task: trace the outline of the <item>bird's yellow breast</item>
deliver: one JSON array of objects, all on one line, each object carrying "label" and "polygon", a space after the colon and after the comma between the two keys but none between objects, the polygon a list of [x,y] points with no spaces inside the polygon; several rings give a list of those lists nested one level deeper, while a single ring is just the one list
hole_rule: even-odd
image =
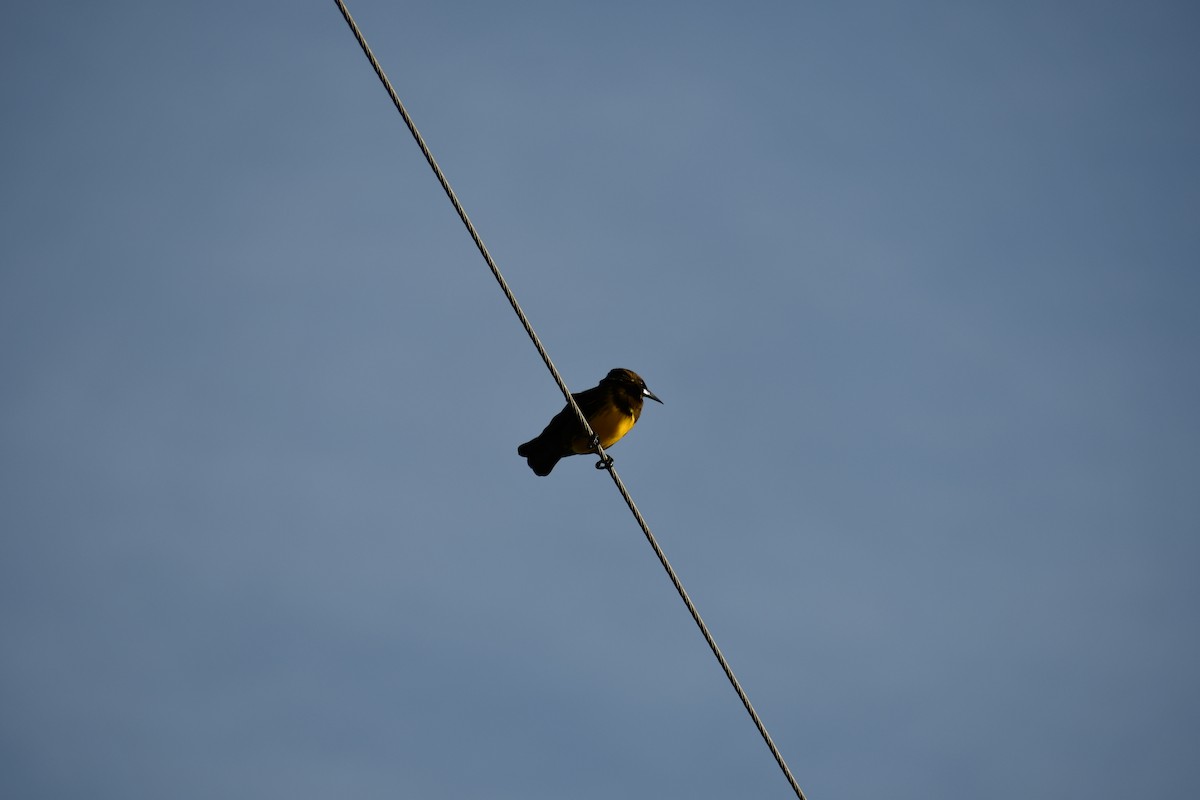
[{"label": "bird's yellow breast", "polygon": [[[602,447],[606,449],[612,446],[633,428],[637,420],[635,415],[621,411],[616,405],[610,404],[588,419],[590,425],[595,433],[599,436]],[[572,440],[572,451],[578,455],[587,452],[589,443],[586,437],[580,436]]]}]

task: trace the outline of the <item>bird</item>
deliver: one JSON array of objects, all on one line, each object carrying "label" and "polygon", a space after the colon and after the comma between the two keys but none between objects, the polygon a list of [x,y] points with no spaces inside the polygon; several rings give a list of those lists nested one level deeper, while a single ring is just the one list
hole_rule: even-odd
[{"label": "bird", "polygon": [[[664,402],[647,388],[645,381],[636,373],[627,369],[617,368],[609,371],[596,387],[572,395],[604,449],[611,447],[633,428],[641,414],[644,398]],[[518,447],[518,455],[525,457],[530,468],[537,476],[548,476],[560,459],[568,456],[595,452],[572,407],[568,404],[552,418],[541,434]]]}]

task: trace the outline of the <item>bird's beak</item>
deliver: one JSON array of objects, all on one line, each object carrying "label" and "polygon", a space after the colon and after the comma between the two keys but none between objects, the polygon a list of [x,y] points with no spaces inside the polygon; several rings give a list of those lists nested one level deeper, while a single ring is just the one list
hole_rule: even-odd
[{"label": "bird's beak", "polygon": [[652,393],[648,388],[643,388],[643,396],[650,399],[660,403],[662,405],[663,401]]}]

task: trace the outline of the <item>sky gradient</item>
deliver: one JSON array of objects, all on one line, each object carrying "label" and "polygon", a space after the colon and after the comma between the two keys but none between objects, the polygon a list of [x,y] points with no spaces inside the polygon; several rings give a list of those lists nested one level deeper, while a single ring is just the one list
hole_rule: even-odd
[{"label": "sky gradient", "polygon": [[[1187,3],[399,3],[364,0],[348,4],[572,390],[589,388],[614,366],[636,370],[660,398],[610,454],[809,798],[1193,797],[1200,780],[1200,372],[1200,12]],[[563,401],[333,4],[266,1],[235,9],[199,2],[16,5],[0,34],[5,121],[0,210],[0,796],[19,799],[788,797],[791,792],[607,477],[576,457],[537,479],[516,454]]]}]

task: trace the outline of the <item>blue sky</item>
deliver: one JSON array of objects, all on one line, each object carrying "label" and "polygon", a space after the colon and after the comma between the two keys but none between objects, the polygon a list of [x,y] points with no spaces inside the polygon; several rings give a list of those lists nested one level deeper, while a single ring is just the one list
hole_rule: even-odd
[{"label": "blue sky", "polygon": [[[810,798],[1191,797],[1200,778],[1199,542],[1200,143],[1200,16],[1189,3],[401,4],[359,0],[353,12],[570,386],[583,390],[616,366],[637,370],[661,398],[611,455]],[[788,797],[788,788],[607,477],[578,457],[538,480],[514,452],[561,407],[561,398],[332,3],[262,2],[237,10],[210,3],[22,4],[0,32],[5,123],[0,201],[0,795],[25,798],[429,798]]]}]

